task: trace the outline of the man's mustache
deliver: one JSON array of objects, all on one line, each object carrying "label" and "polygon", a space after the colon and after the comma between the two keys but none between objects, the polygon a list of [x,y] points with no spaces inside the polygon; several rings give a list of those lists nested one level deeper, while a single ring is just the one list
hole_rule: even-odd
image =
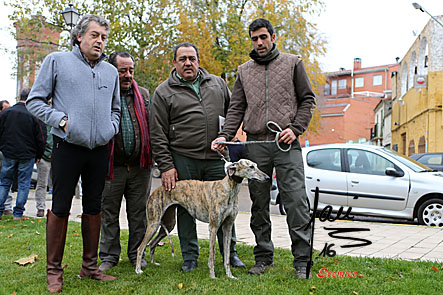
[{"label": "man's mustache", "polygon": [[132,79],[130,78],[125,78],[127,77],[123,78],[122,82],[132,82]]}]

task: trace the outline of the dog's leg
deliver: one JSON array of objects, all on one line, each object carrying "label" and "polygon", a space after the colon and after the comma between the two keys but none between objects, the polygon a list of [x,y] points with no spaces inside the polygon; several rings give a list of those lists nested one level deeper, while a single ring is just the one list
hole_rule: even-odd
[{"label": "dog's leg", "polygon": [[157,231],[157,230],[160,225],[161,220],[163,211],[161,206],[156,206],[150,201],[152,201],[151,197],[154,198],[155,191],[148,199],[146,206],[146,211],[147,223],[146,232],[143,240],[139,246],[137,251],[137,255],[136,268],[135,270],[137,274],[143,273],[141,266],[141,261],[143,253],[148,243],[152,238]]},{"label": "dog's leg", "polygon": [[227,277],[234,279],[238,279],[232,275],[230,268],[230,247],[232,236],[232,228],[235,220],[230,217],[229,217],[223,222],[222,226],[223,234],[223,243],[224,261],[224,265]]},{"label": "dog's leg", "polygon": [[160,265],[159,264],[155,262],[155,249],[160,241],[166,236],[168,236],[169,241],[171,248],[173,258],[174,256],[174,249],[171,237],[170,237],[169,233],[174,229],[176,221],[176,206],[170,206],[166,211],[162,218],[161,224],[161,228],[159,232],[155,238],[149,243],[151,260],[151,263],[158,265]]},{"label": "dog's leg", "polygon": [[209,250],[209,256],[208,263],[210,274],[210,278],[216,278],[215,275],[214,265],[215,263],[215,256],[216,242],[217,230],[217,226],[210,222],[209,225],[209,243],[210,241]]}]

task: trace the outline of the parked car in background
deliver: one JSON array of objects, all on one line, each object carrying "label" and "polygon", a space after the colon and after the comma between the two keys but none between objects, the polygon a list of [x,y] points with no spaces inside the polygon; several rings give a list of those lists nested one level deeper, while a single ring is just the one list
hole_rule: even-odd
[{"label": "parked car in background", "polygon": [[[318,212],[330,204],[336,213],[342,206],[345,211],[352,206],[352,215],[373,216],[413,220],[417,219],[420,224],[432,226],[443,226],[443,173],[434,171],[421,163],[412,160],[391,150],[377,146],[354,144],[332,144],[302,148],[304,162],[306,190],[311,209],[314,203],[315,188],[319,187],[320,192],[319,197]],[[273,195],[278,197],[278,189],[275,185],[275,189],[271,189],[271,204]]]},{"label": "parked car in background", "polygon": [[391,150],[378,146],[355,144],[332,144],[307,147],[302,150],[304,160],[306,189],[311,206],[313,205],[315,188],[319,187],[320,191],[318,211],[330,204],[336,212],[342,205],[346,209],[352,206],[352,215],[377,216],[413,220],[417,218],[420,224],[435,226],[443,226],[443,172],[435,172],[431,169]]},{"label": "parked car in background", "polygon": [[419,154],[414,154],[410,156],[410,158],[425,165],[434,170],[439,171],[443,171],[443,153],[417,153]]}]

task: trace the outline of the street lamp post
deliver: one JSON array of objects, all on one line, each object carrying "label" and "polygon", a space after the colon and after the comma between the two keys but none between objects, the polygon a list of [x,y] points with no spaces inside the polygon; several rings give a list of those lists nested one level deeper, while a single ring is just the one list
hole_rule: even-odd
[{"label": "street lamp post", "polygon": [[441,26],[443,27],[443,24],[436,18],[427,11],[420,5],[417,3],[412,3],[412,4],[415,9],[419,9],[421,11],[426,13],[433,19]]},{"label": "street lamp post", "polygon": [[[73,27],[76,25],[80,14],[78,12],[74,7],[73,9],[73,4],[70,3],[65,9],[65,10],[61,12],[62,15],[65,21],[65,22],[70,28],[69,32],[71,32]],[[72,50],[72,41],[71,39],[70,46]]]}]

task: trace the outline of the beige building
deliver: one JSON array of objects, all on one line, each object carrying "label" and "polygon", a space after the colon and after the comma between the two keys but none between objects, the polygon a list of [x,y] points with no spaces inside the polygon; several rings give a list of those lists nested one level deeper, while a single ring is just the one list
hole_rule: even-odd
[{"label": "beige building", "polygon": [[[442,110],[443,98],[443,27],[431,18],[401,61],[398,73],[394,73],[393,80],[392,123],[392,148],[407,156],[417,153],[432,152],[443,152],[443,114]],[[443,16],[438,16],[439,21],[443,21]]]}]

